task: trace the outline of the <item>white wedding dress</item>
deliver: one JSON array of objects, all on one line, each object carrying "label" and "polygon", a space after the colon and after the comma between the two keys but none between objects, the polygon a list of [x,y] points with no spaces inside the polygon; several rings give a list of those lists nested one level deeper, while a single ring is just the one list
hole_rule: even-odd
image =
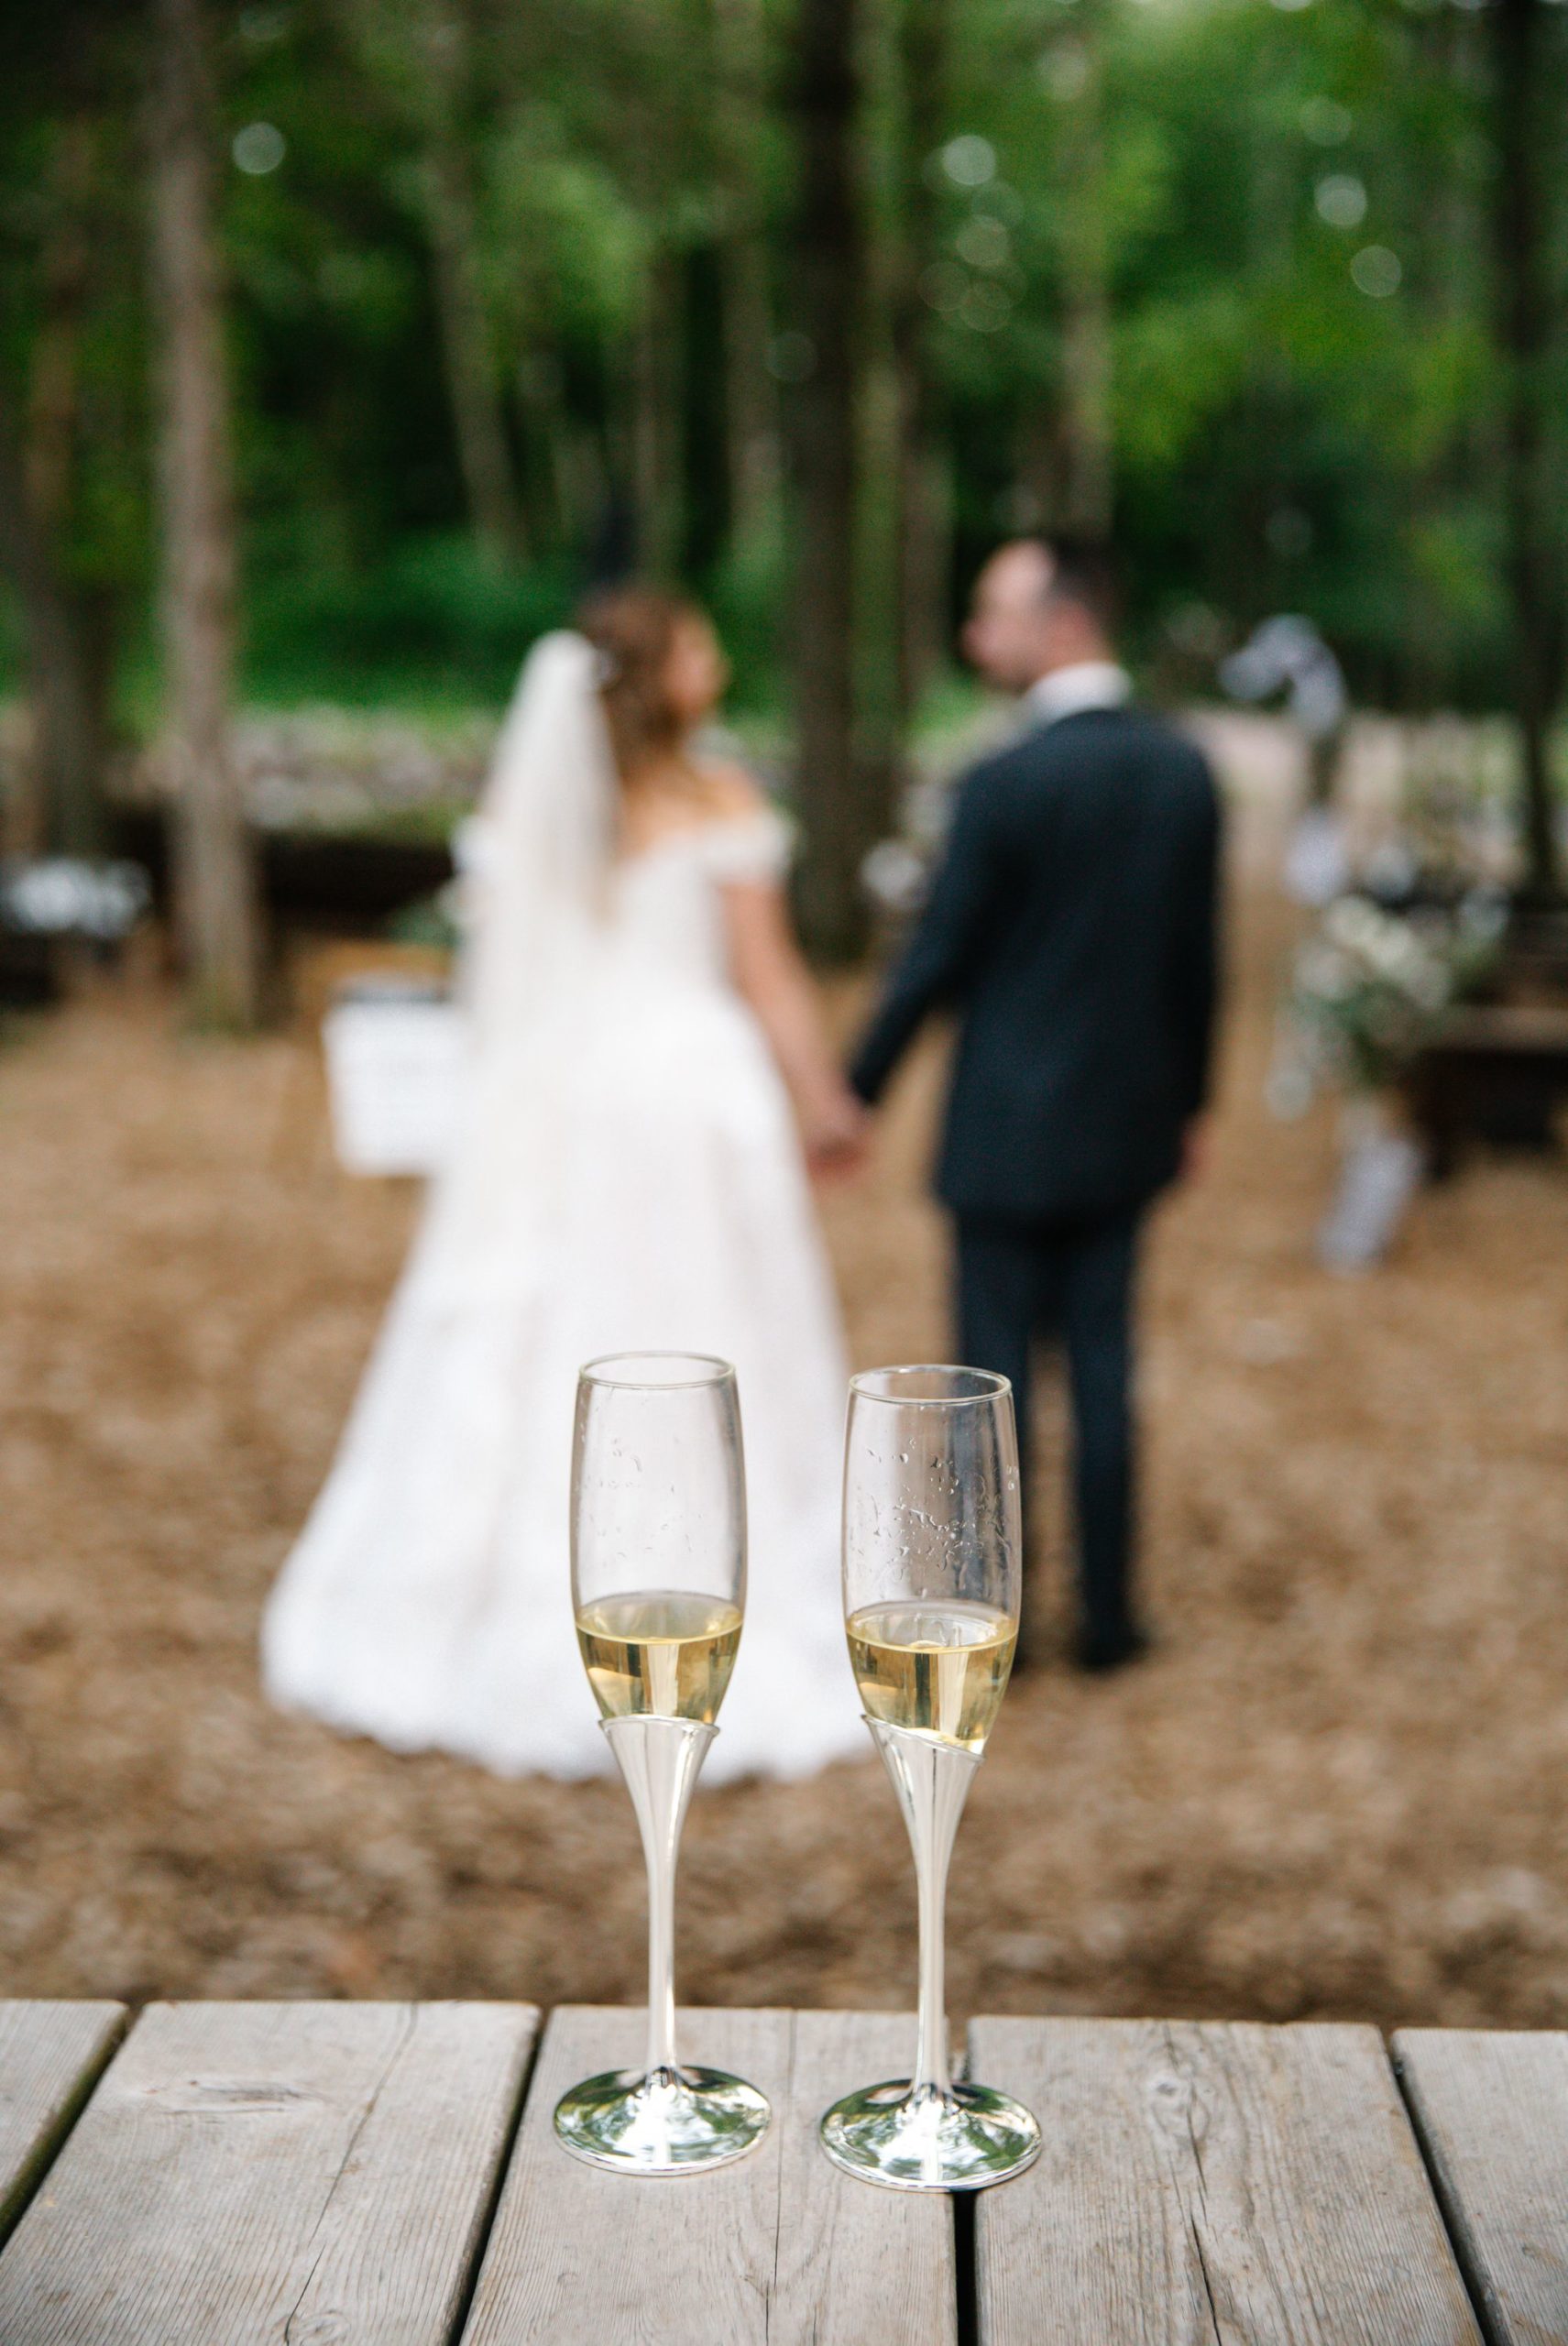
[{"label": "white wedding dress", "polygon": [[605,1352],[672,1349],[718,1354],[736,1364],[743,1420],[751,1539],[746,1628],[705,1781],[752,1771],[795,1776],[865,1748],[841,1628],[837,1537],[846,1377],[836,1307],[788,1103],[761,1031],[727,976],[722,884],[783,872],[788,833],[771,811],[679,832],[621,861],[612,858],[615,782],[587,644],[561,634],[534,651],[504,729],[469,860],[474,912],[463,978],[472,1041],[461,1122],[372,1355],[329,1480],[271,1595],[263,1632],[266,1685],[275,1701],[403,1750],[441,1747],[505,1772],[598,1773],[609,1758],[576,1645],[568,1567],[569,1470],[577,1366]]}]

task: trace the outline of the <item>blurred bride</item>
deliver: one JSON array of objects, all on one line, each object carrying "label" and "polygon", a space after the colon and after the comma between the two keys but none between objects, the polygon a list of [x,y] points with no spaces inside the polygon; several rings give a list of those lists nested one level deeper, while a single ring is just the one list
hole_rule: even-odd
[{"label": "blurred bride", "polygon": [[471,914],[461,979],[472,1044],[466,1111],[374,1351],[329,1479],[269,1601],[263,1635],[266,1683],[275,1701],[400,1749],[442,1747],[504,1772],[589,1773],[606,1764],[596,1709],[577,1658],[568,1585],[568,1482],[576,1370],[609,1351],[699,1349],[737,1364],[744,1424],[751,1539],[748,1616],[734,1683],[707,1774],[802,1773],[864,1743],[841,1639],[837,1526],[845,1377],[839,1327],[802,1158],[826,1169],[856,1155],[861,1116],[829,1055],[783,902],[788,829],[745,773],[693,746],[728,680],[713,630],[691,606],[627,588],[591,605],[581,630],[543,639],[527,662],[462,859]]}]

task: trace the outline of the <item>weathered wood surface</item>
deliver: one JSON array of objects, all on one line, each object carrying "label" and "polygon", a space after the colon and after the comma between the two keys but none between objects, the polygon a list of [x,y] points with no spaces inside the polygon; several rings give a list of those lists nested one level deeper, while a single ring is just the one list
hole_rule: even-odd
[{"label": "weathered wood surface", "polygon": [[816,2146],[820,2112],[848,2089],[905,2071],[912,2053],[912,2021],[851,2013],[696,2012],[681,2015],[681,2048],[685,2058],[740,2073],[770,2097],[775,2123],[747,2159],[705,2177],[630,2182],[587,2167],[562,2151],[551,2128],[559,2095],[587,2074],[641,2062],[644,2021],[637,2012],[571,2007],[552,2017],[463,2344],[470,2346],[951,2346],[957,2333],[952,2219],[948,2201],[870,2188],[833,2171]]},{"label": "weathered wood surface", "polygon": [[1395,2055],[1452,2235],[1496,2346],[1568,2346],[1568,2036],[1560,2034],[1423,2031],[1400,2032],[1394,2040]]},{"label": "weathered wood surface", "polygon": [[958,2338],[952,2211],[945,2199],[876,2188],[855,2181],[829,2165],[817,2143],[820,2115],[847,2091],[908,2074],[916,2050],[914,2017],[804,2011],[794,2015],[789,2101],[782,2110],[783,2153],[774,2290],[765,2337],[773,2346],[948,2346]]},{"label": "weathered wood surface", "polygon": [[971,2074],[1023,2098],[1040,2118],[1046,2143],[1039,2165],[1017,2182],[981,2198],[977,2211],[976,2264],[979,2346],[1478,2346],[1479,2334],[1380,2041],[1372,2028],[992,2019],[970,2028]]},{"label": "weathered wood surface", "polygon": [[42,2346],[447,2346],[461,2313],[521,2094],[538,2014],[519,2005],[281,2004],[153,2006],[140,2018],[0,2259],[0,2341]]},{"label": "weathered wood surface", "polygon": [[110,2054],[125,2024],[125,2008],[116,2002],[37,2002],[0,2001],[0,2241],[5,2236]]}]

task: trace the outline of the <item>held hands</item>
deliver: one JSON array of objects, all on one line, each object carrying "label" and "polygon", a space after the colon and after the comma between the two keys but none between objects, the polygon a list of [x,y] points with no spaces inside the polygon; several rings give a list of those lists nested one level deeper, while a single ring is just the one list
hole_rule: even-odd
[{"label": "held hands", "polygon": [[1205,1178],[1211,1168],[1212,1154],[1212,1122],[1207,1113],[1200,1113],[1190,1120],[1183,1132],[1179,1178],[1188,1184]]},{"label": "held hands", "polygon": [[872,1118],[864,1105],[846,1085],[839,1085],[802,1105],[803,1143],[808,1170],[816,1179],[829,1180],[849,1178],[862,1168],[869,1148]]}]

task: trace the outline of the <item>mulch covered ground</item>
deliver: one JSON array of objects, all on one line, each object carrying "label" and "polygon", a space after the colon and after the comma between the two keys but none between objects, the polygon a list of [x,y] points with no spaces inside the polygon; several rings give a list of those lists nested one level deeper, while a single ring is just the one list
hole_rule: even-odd
[{"label": "mulch covered ground", "polygon": [[[1332,1119],[1281,1129],[1259,1106],[1277,915],[1248,909],[1218,1153],[1208,1182],[1162,1214],[1146,1282],[1147,1586],[1161,1644],[1146,1664],[1107,1683],[1051,1668],[1011,1694],[958,1846],[951,1906],[952,2008],[1568,2023],[1568,1168],[1493,1158],[1422,1200],[1394,1263],[1353,1283],[1317,1271],[1308,1244],[1332,1167]],[[402,1760],[265,1708],[254,1662],[260,1602],[321,1478],[411,1222],[413,1193],[334,1171],[310,1026],[243,1047],[182,1041],[167,998],[148,982],[9,1033],[0,1051],[0,1980],[2,1994],[638,1997],[642,1957],[641,1874],[629,1806],[617,1787],[501,1782],[443,1758]],[[914,1998],[911,1870],[887,1789],[872,1758],[803,1786],[743,1785],[700,1797],[688,1831],[681,1906],[681,1988],[694,2001],[884,2005]],[[860,1361],[944,1352],[940,1232],[920,1192],[937,1060],[930,1054],[898,1095],[874,1175],[827,1206]]]}]

